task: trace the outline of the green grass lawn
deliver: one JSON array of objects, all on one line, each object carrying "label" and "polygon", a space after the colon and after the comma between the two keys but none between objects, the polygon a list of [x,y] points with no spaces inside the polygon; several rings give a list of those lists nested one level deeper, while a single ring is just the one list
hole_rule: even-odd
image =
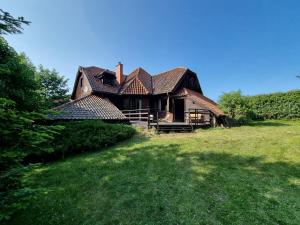
[{"label": "green grass lawn", "polygon": [[27,173],[24,179],[31,187],[40,189],[42,193],[35,199],[31,203],[28,209],[19,212],[9,223],[14,224],[33,225],[52,224],[68,224],[72,225],[81,224],[125,224],[132,225],[139,224],[143,225],[150,224],[252,224],[300,224],[300,120],[292,121],[268,121],[256,123],[252,125],[228,129],[217,128],[198,131],[188,134],[138,135],[131,140],[105,150],[92,153],[74,156],[58,162],[40,166]]}]

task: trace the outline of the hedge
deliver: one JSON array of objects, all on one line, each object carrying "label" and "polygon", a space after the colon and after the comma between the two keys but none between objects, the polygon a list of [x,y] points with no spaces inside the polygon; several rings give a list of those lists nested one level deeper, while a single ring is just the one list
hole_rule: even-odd
[{"label": "hedge", "polygon": [[36,155],[31,155],[26,158],[26,162],[43,162],[52,161],[72,154],[77,153],[92,151],[101,150],[106,147],[127,139],[133,136],[137,131],[131,126],[123,124],[118,124],[106,123],[102,121],[98,120],[85,120],[83,121],[75,121],[61,122],[56,124],[63,126],[64,130],[52,141],[52,147],[54,151],[48,154]]},{"label": "hedge", "polygon": [[89,151],[98,150],[103,148],[114,144],[127,139],[134,135],[136,130],[132,127],[128,125],[120,124],[113,124],[105,123],[101,121],[97,120],[88,120],[84,121],[68,122],[61,124],[61,125],[65,126],[65,129],[55,142],[58,146],[57,145],[58,150],[64,153],[72,153]]},{"label": "hedge", "polygon": [[250,110],[253,114],[254,118],[252,119],[271,119],[294,118],[300,118],[300,90],[294,90],[283,93],[279,92],[277,93],[257,95],[255,96],[245,96],[245,99],[248,104]]},{"label": "hedge", "polygon": [[243,96],[240,91],[236,91],[225,93],[219,98],[218,102],[221,107],[224,111],[228,117],[241,124],[246,123],[252,120],[263,119],[283,119],[300,118],[300,90],[293,90],[283,93],[279,92],[277,93],[256,95],[254,96]]}]

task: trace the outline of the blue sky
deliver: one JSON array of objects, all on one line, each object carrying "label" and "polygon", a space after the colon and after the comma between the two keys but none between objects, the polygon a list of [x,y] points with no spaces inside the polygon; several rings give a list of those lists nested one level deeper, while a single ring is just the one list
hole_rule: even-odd
[{"label": "blue sky", "polygon": [[243,93],[249,95],[296,89],[300,87],[300,80],[295,77],[300,74],[300,1],[284,0],[273,1],[269,0],[200,0],[196,1],[172,0],[113,0],[89,1],[53,0],[49,1],[25,0],[0,0],[1,8],[15,16],[23,16],[33,23],[25,28],[23,35],[10,35],[5,37],[12,46],[19,52],[25,52],[35,65],[41,64],[49,68],[54,68],[69,79],[69,86],[72,87],[78,65],[86,66],[95,65],[113,70],[117,62],[121,61],[124,65],[124,72],[129,73],[137,67],[142,67],[152,75],[178,66],[188,67],[197,73],[205,95],[215,100],[224,92],[240,89]]}]

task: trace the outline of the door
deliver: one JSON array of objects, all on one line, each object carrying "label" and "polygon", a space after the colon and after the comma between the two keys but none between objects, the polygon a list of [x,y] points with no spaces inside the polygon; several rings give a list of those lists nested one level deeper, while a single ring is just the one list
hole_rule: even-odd
[{"label": "door", "polygon": [[175,99],[174,102],[174,121],[179,122],[184,122],[184,99]]}]

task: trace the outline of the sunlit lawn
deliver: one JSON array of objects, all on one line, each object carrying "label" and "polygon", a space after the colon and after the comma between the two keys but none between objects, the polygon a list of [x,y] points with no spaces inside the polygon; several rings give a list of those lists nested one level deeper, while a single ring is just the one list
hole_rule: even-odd
[{"label": "sunlit lawn", "polygon": [[227,129],[220,128],[204,130],[199,130],[194,133],[186,134],[139,135],[129,141],[102,151],[80,155],[33,169],[24,179],[31,187],[40,188],[41,195],[32,201],[29,208],[18,213],[10,223],[27,225],[58,224],[105,224],[126,224],[130,225],[139,224],[230,224],[300,224],[300,120],[294,121],[272,121],[260,122],[249,126]]}]

